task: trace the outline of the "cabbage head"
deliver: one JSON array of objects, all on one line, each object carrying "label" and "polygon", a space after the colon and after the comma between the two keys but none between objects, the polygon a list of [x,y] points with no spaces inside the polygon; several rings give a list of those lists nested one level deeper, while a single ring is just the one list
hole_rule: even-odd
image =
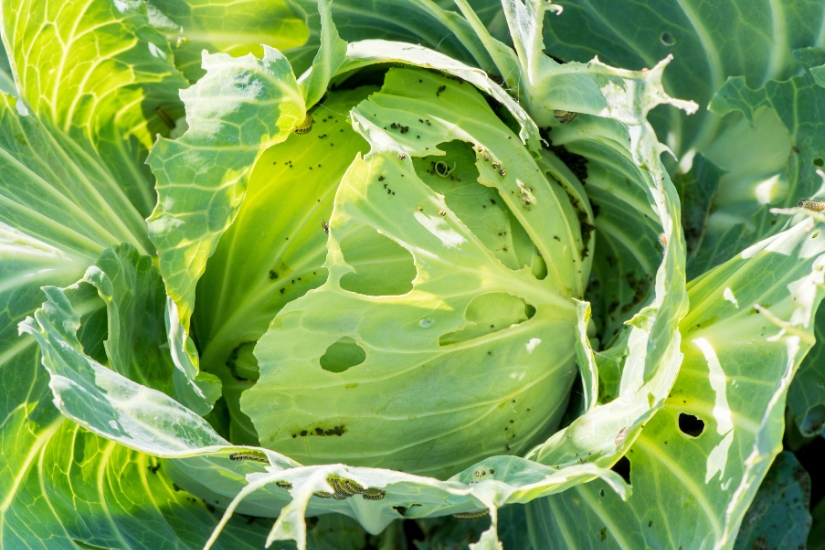
[{"label": "cabbage head", "polygon": [[825,203],[821,199],[825,91],[822,2],[723,1],[718,3],[498,0],[94,0],[63,5],[37,0],[0,0],[0,499],[0,548],[245,548],[355,549],[735,548],[805,546],[811,523],[809,477],[792,451],[814,448],[825,422],[819,307],[825,285]]}]

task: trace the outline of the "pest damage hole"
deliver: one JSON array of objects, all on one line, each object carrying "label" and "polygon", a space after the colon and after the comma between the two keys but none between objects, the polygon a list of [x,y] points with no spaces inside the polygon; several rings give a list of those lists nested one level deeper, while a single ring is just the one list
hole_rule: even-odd
[{"label": "pest damage hole", "polygon": [[491,292],[475,297],[467,307],[464,317],[467,322],[466,326],[456,331],[443,334],[438,341],[441,346],[463,342],[503,330],[523,322],[533,317],[536,311],[535,307],[531,305],[521,298],[504,292]]},{"label": "pest damage hole", "polygon": [[328,347],[325,353],[320,359],[320,364],[323,369],[331,372],[340,373],[364,362],[366,358],[366,353],[351,337],[344,337]]},{"label": "pest damage hole", "polygon": [[680,413],[678,420],[679,428],[684,434],[694,438],[699,436],[703,432],[705,425],[704,421],[693,415],[684,413]]},{"label": "pest damage hole", "polygon": [[412,282],[417,274],[412,255],[404,248],[389,238],[380,234],[370,226],[360,225],[349,230],[341,241],[341,248],[346,262],[355,269],[355,273],[348,273],[341,278],[340,285],[344,290],[370,296],[402,295],[411,291],[413,286]]},{"label": "pest damage hole", "polygon": [[[439,144],[438,149],[445,154],[413,158],[413,164],[419,178],[438,194],[443,196],[450,213],[455,215],[496,257],[502,264],[515,271],[529,266],[537,279],[543,279],[548,275],[545,260],[540,256],[534,243],[500,194],[499,189],[479,183],[479,170],[476,163],[495,164],[497,170],[505,170],[506,164],[491,151],[464,141],[455,140]],[[428,216],[441,215],[440,208],[417,205],[421,213]]]},{"label": "pest damage hole", "polygon": [[622,456],[619,460],[611,469],[622,477],[626,483],[630,484],[631,480],[630,479],[631,465],[629,460],[626,456]]},{"label": "pest damage hole", "polygon": [[676,41],[671,34],[667,32],[663,32],[660,37],[662,44],[669,47],[675,45]]}]

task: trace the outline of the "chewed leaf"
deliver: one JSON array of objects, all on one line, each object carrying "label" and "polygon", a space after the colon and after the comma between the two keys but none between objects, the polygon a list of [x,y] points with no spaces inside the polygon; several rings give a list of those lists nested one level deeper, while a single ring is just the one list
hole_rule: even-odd
[{"label": "chewed leaf", "polygon": [[[561,187],[546,180],[528,152],[469,85],[416,70],[390,70],[381,90],[353,110],[354,124],[373,147],[368,156],[354,159],[338,190],[329,228],[326,284],[285,305],[255,348],[261,377],[241,398],[241,408],[252,419],[262,444],[305,463],[346,462],[446,477],[490,453],[518,453],[543,438],[561,416],[575,371],[573,357],[576,311],[571,298],[583,292],[580,231],[574,208]],[[496,191],[494,201],[476,199],[472,213],[496,209],[519,222],[548,267],[542,280],[523,266],[506,266],[419,175],[411,158],[438,152],[439,144],[452,139],[466,140],[473,148],[477,183]],[[351,275],[368,276],[370,265],[350,265],[345,245],[350,234],[366,235],[364,227],[377,232],[367,249],[383,266],[379,279],[407,273],[410,279],[396,291],[374,278],[372,286],[385,286],[384,294],[346,282]],[[438,179],[456,178],[443,167],[455,163],[447,156],[441,165],[422,166]],[[337,353],[343,359],[358,358],[332,369],[329,357]],[[399,265],[406,254],[411,272]]]},{"label": "chewed leaf", "polygon": [[263,44],[281,51],[303,45],[310,32],[300,14],[284,0],[263,0],[251,2],[238,2],[234,0],[214,0],[207,2],[200,2],[173,0],[152,0],[148,10],[151,23],[165,35],[174,54],[174,64],[192,84],[205,75],[205,70],[201,67],[202,53],[205,49],[211,54],[221,52],[237,57],[251,53],[260,58],[263,53]]},{"label": "chewed leaf", "polygon": [[220,237],[233,220],[245,193],[247,175],[258,156],[266,147],[285,140],[294,127],[305,119],[304,100],[287,60],[275,50],[264,46],[264,57],[259,60],[250,54],[239,59],[223,54],[204,54],[203,65],[207,73],[198,83],[180,94],[187,108],[188,131],[176,140],[161,139],[157,141],[148,160],[157,178],[158,204],[148,220],[150,237],[158,250],[161,270],[169,296],[176,302],[180,324],[187,331],[194,302],[196,285]]},{"label": "chewed leaf", "polygon": [[381,40],[365,40],[348,44],[347,58],[340,68],[340,72],[346,72],[374,64],[397,62],[427,68],[435,69],[467,81],[487,93],[507,108],[520,125],[519,137],[531,150],[538,151],[540,147],[540,140],[536,123],[510,95],[492,80],[483,71],[455,60],[434,50],[411,44]]},{"label": "chewed leaf", "polygon": [[[682,322],[684,363],[663,408],[648,421],[628,453],[633,496],[621,505],[599,482],[574,488],[571,492],[527,505],[535,522],[552,540],[559,527],[581,540],[596,543],[609,537],[612,546],[691,547],[721,547],[732,544],[749,504],[774,457],[781,451],[785,400],[793,374],[812,343],[814,312],[821,299],[825,259],[825,241],[821,224],[809,219],[785,232],[765,240],[694,281],[689,288],[691,310]],[[664,492],[669,497],[653,511],[648,504]],[[696,544],[697,525],[704,538]],[[602,537],[595,525],[607,529]]]}]

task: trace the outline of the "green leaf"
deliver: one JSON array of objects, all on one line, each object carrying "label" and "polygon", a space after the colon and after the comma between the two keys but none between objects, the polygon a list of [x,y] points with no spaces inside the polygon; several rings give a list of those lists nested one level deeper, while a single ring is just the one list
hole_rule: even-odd
[{"label": "green leaf", "polygon": [[825,307],[817,310],[814,333],[817,342],[802,362],[789,391],[788,406],[791,413],[802,436],[807,437],[819,436],[825,428],[825,365],[825,343]]},{"label": "green leaf", "polygon": [[[423,45],[461,62],[468,63],[496,73],[496,67],[472,26],[458,14],[441,7],[435,2],[428,0],[335,0],[332,4],[332,17],[343,39],[349,43],[371,39],[378,39]],[[303,10],[310,33],[309,38],[303,46],[284,51],[298,75],[310,67],[322,41],[322,25],[320,21],[317,0],[293,0],[295,5]]]},{"label": "green leaf", "polygon": [[[674,59],[664,79],[665,88],[676,97],[691,98],[705,107],[729,76],[744,76],[753,87],[772,80],[782,80],[792,76],[796,69],[792,55],[794,49],[816,45],[824,15],[818,0],[804,0],[800,2],[754,2],[746,0],[726,0],[710,3],[687,1],[673,3],[653,2],[620,4],[606,0],[590,0],[586,2],[563,2],[564,13],[544,27],[544,42],[549,54],[567,61],[585,62],[596,56],[607,64],[634,69],[650,68],[667,55],[673,55]],[[690,149],[703,154],[717,137],[730,130],[733,120],[723,120],[704,108],[694,116],[686,117],[676,109],[663,109],[651,115],[660,137],[682,159]],[[776,136],[765,132],[764,137],[775,144]],[[730,165],[718,164],[729,171]]]},{"label": "green leaf", "polygon": [[[562,187],[544,179],[529,152],[497,118],[474,87],[416,70],[389,70],[382,89],[351,111],[355,126],[373,148],[367,156],[354,159],[337,192],[329,229],[326,283],[283,307],[255,349],[262,376],[241,398],[241,408],[253,420],[262,444],[305,463],[340,461],[446,477],[492,453],[518,452],[543,439],[562,414],[573,375],[576,308],[570,297],[582,295],[587,274],[576,212]],[[493,201],[475,199],[472,210],[456,210],[417,174],[412,158],[438,154],[438,145],[457,138],[471,145],[478,183],[498,191]],[[485,243],[461,221],[495,208],[515,217],[510,233],[520,224],[547,263],[547,277],[542,281],[520,263],[504,266],[494,255],[506,242]],[[359,279],[372,275],[347,262],[364,245],[398,249],[374,275],[380,280],[402,271],[408,278],[386,289]],[[347,362],[345,372],[323,362],[346,337],[363,351],[359,360]],[[379,416],[375,416],[375,395],[389,395]],[[457,382],[461,381],[462,399],[456,399]],[[405,258],[412,272],[403,271]],[[375,432],[385,434],[375,442]]]},{"label": "green leaf", "polygon": [[165,38],[149,24],[144,3],[135,0],[113,1],[95,1],[64,6],[29,0],[15,0],[2,3],[2,33],[14,77],[27,109],[38,116],[48,127],[66,134],[78,150],[100,159],[142,218],[148,214],[155,203],[151,172],[143,164],[156,135],[170,131],[166,122],[183,114],[177,91],[187,83],[174,68]]},{"label": "green leaf", "polygon": [[321,18],[321,42],[310,72],[307,78],[301,82],[301,88],[308,108],[318,103],[327,91],[328,85],[332,77],[343,62],[346,55],[347,44],[339,35],[332,18],[331,0],[318,0],[318,8]]},{"label": "green leaf", "polygon": [[[795,51],[802,74],[785,81],[769,81],[764,86],[753,89],[749,87],[744,77],[731,77],[717,93],[710,105],[711,110],[721,115],[736,111],[742,113],[747,121],[753,124],[759,120],[760,111],[770,113],[780,121],[777,134],[787,134],[787,141],[778,145],[776,139],[761,145],[778,149],[774,156],[781,156],[784,165],[782,172],[775,177],[753,182],[747,187],[742,186],[747,180],[741,182],[738,190],[724,188],[720,195],[723,205],[716,217],[719,223],[711,218],[702,251],[708,265],[714,265],[719,255],[730,250],[739,250],[778,230],[776,218],[769,212],[770,206],[793,206],[800,200],[808,198],[818,191],[821,182],[816,172],[825,155],[822,142],[825,137],[825,121],[812,106],[825,101],[825,89],[817,83],[804,61],[817,51],[807,50]],[[720,146],[712,154],[731,154],[730,146],[724,149]],[[759,157],[757,151],[747,151],[748,155]],[[749,191],[757,196],[743,194]],[[800,112],[805,113],[804,118],[800,118]]]},{"label": "green leaf", "polygon": [[188,131],[177,140],[159,139],[148,160],[158,180],[158,204],[148,220],[150,237],[157,248],[167,292],[177,305],[177,316],[184,330],[188,330],[198,280],[203,273],[207,258],[212,254],[222,234],[234,219],[246,190],[246,181],[252,166],[265,148],[285,140],[289,134],[305,117],[304,101],[288,62],[279,52],[264,46],[264,57],[259,60],[250,54],[239,59],[225,54],[204,54],[204,67],[207,73],[198,83],[180,94],[187,107]]},{"label": "green leaf", "polygon": [[226,53],[236,58],[250,53],[260,59],[263,55],[263,45],[282,51],[301,46],[306,42],[310,32],[302,18],[285,0],[246,0],[239,2],[235,0],[149,0],[148,12],[151,23],[165,35],[169,43],[169,49],[173,52],[175,65],[192,84],[207,73],[201,66],[202,53],[205,49],[209,54]]},{"label": "green leaf", "polygon": [[600,482],[579,486],[565,493],[528,504],[533,540],[546,540],[565,548],[591,547],[600,544],[607,548],[665,547],[693,549],[731,546],[749,505],[773,458],[781,451],[785,398],[794,372],[813,343],[813,316],[821,299],[825,245],[822,224],[808,219],[780,235],[767,239],[694,281],[689,287],[691,310],[682,322],[684,362],[663,409],[647,422],[628,454],[633,495],[626,503],[618,501]]},{"label": "green leaf", "polygon": [[751,506],[744,518],[734,548],[747,549],[762,547],[785,548],[804,548],[811,526],[811,515],[809,511],[811,492],[810,477],[792,453],[785,451],[779,454],[762,482]]},{"label": "green leaf", "polygon": [[702,273],[701,266],[697,266],[696,257],[702,255],[701,247],[712,205],[719,188],[719,182],[724,172],[701,154],[697,154],[694,158],[690,172],[683,174],[679,173],[674,176],[674,184],[679,194],[683,208],[682,223],[685,233],[688,257],[688,278],[691,279]]},{"label": "green leaf", "polygon": [[369,144],[353,130],[348,118],[349,110],[376,88],[369,87],[357,90],[329,92],[324,101],[308,111],[314,122],[309,132],[302,134],[293,133],[286,141],[266,149],[252,171],[246,196],[233,223],[220,241],[197,288],[197,305],[192,322],[193,334],[200,346],[202,369],[220,376],[231,415],[230,438],[233,442],[257,445],[257,435],[251,423],[239,407],[240,393],[252,385],[257,377],[257,361],[251,353],[254,344],[266,331],[271,321],[284,305],[323,283],[327,276],[324,264],[327,236],[323,227],[331,218],[333,197],[341,179],[357,153],[367,153]]},{"label": "green leaf", "polygon": [[108,315],[107,339],[104,345],[109,368],[137,383],[163,392],[190,409],[202,415],[207,414],[220,394],[220,382],[212,375],[192,370],[186,371],[175,365],[168,351],[166,327],[164,323],[166,299],[162,281],[151,257],[141,256],[128,244],[105,250],[94,266],[89,268],[81,282],[93,285],[106,304]]}]

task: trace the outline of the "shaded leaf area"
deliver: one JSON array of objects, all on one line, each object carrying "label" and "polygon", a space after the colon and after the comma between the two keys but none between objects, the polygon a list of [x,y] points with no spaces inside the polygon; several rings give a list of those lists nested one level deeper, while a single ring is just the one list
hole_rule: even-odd
[{"label": "shaded leaf area", "polygon": [[[778,144],[775,137],[771,142],[771,147],[786,155],[786,164],[777,176],[751,182],[749,187],[746,180],[720,185],[719,208],[710,218],[701,253],[696,260],[696,270],[711,267],[730,252],[741,250],[769,234],[778,231],[776,216],[769,212],[770,206],[794,206],[799,201],[813,196],[821,187],[821,179],[816,173],[825,155],[825,114],[820,107],[825,101],[825,91],[812,73],[812,68],[825,63],[825,50],[811,48],[794,51],[794,58],[798,61],[801,74],[783,82],[769,81],[763,87],[751,88],[744,77],[730,78],[718,92],[710,105],[711,110],[722,115],[738,111],[749,123],[755,124],[762,110],[763,118],[776,116],[786,130],[791,146],[788,150]],[[714,154],[720,151],[708,153],[712,161]]]},{"label": "shaded leaf area", "polygon": [[689,284],[691,310],[681,324],[684,359],[679,375],[663,409],[648,421],[628,453],[633,494],[624,504],[597,481],[527,505],[531,536],[534,541],[552,541],[550,548],[620,548],[657,547],[696,549],[732,544],[750,503],[774,456],[780,452],[786,391],[803,356],[813,344],[813,316],[821,297],[824,243],[820,225],[808,220],[777,236],[772,237]]},{"label": "shaded leaf area", "polygon": [[761,484],[752,503],[750,508],[744,518],[734,546],[738,550],[765,548],[804,548],[811,528],[811,515],[809,510],[811,491],[809,475],[801,466],[792,453],[785,451],[778,455]]},{"label": "shaded leaf area", "polygon": [[694,258],[701,253],[700,249],[715,196],[718,191],[720,179],[725,173],[701,154],[697,154],[694,158],[691,170],[686,174],[676,174],[673,181],[681,200],[682,206],[682,224],[684,229],[688,255],[687,270],[687,278],[690,280],[701,274],[702,270],[696,268]]},{"label": "shaded leaf area", "polygon": [[[287,0],[150,0],[148,11],[150,22],[166,36],[177,69],[193,84],[207,73],[201,66],[202,53],[205,49],[209,54],[226,53],[234,57],[240,57],[249,53],[259,58],[263,57],[263,45],[282,51],[304,45],[311,32],[304,20],[304,14],[291,8]],[[317,15],[317,8],[313,6],[313,12]]]},{"label": "shaded leaf area", "polygon": [[[795,58],[806,69],[801,75],[781,83],[771,82],[758,89],[750,89],[743,79],[731,79],[713,100],[712,107],[721,112],[739,110],[749,121],[757,117],[760,109],[768,109],[776,112],[789,132],[794,148],[791,152],[787,171],[788,191],[781,204],[788,206],[815,195],[820,189],[823,180],[817,173],[825,157],[825,148],[822,144],[825,137],[825,114],[817,107],[825,102],[825,90],[817,75],[818,66],[825,62],[825,50],[811,48],[794,52]],[[817,389],[820,383],[817,379],[821,362],[816,360],[822,352],[817,345],[803,366],[799,380],[794,383],[793,395],[798,398],[790,402],[797,424],[805,435],[811,435],[820,421],[816,417],[825,403]],[[768,233],[777,225],[777,217],[770,213],[767,204],[751,217],[747,224],[721,227],[706,240],[704,257],[708,258],[724,249],[749,245],[755,236]],[[809,114],[805,119],[799,119],[800,108]]]},{"label": "shaded leaf area", "polygon": [[612,347],[619,339],[627,321],[647,304],[654,292],[656,274],[663,257],[665,249],[660,242],[660,235],[664,234],[663,226],[654,209],[649,191],[640,183],[645,181],[646,174],[636,164],[626,145],[628,138],[627,130],[620,124],[600,118],[581,115],[563,127],[554,128],[549,134],[554,144],[587,159],[587,176],[585,187],[588,199],[593,206],[595,231],[598,241],[593,254],[593,269],[595,277],[588,290],[588,298],[592,303],[594,319],[597,323],[602,349]]},{"label": "shaded leaf area", "polygon": [[[79,151],[98,159],[112,175],[113,180],[136,211],[141,221],[155,205],[154,178],[144,162],[157,134],[169,134],[170,122],[184,113],[177,91],[188,83],[173,66],[171,52],[164,37],[150,25],[145,4],[138,2],[86,2],[65,6],[63,2],[18,0],[3,3],[3,39],[10,56],[11,66],[27,108],[44,123],[68,136]],[[146,233],[142,221],[140,233]]]},{"label": "shaded leaf area", "polygon": [[793,416],[799,431],[803,437],[814,437],[820,435],[825,427],[825,308],[821,308],[817,311],[815,333],[817,342],[803,361],[790,389],[788,400],[789,411]]},{"label": "shaded leaf area", "polygon": [[[435,2],[424,0],[336,0],[332,5],[332,17],[342,38],[349,43],[367,39],[381,39],[422,45],[449,56],[454,59],[496,72],[495,65],[468,22],[456,12],[453,3]],[[316,0],[294,0],[294,5],[303,11],[303,16],[310,31],[309,37],[304,45],[284,51],[298,75],[309,67],[321,40],[321,28]],[[485,0],[481,13],[485,21],[492,22],[500,11],[500,4]]]},{"label": "shaded leaf area", "polygon": [[[609,0],[561,0],[564,11],[560,17],[550,17],[543,32],[548,54],[567,61],[587,62],[596,56],[610,65],[632,69],[651,68],[660,60],[669,55],[675,56],[664,78],[665,89],[673,96],[693,100],[705,108],[729,76],[743,76],[751,87],[758,87],[771,80],[781,80],[791,77],[797,69],[791,52],[795,49],[818,45],[824,13],[821,3],[815,0],[772,2],[768,0],[724,0],[716,2],[689,0],[673,2],[617,3]],[[652,113],[652,120],[662,141],[680,158],[691,148],[702,154],[732,122],[704,109],[691,117],[667,106]],[[775,144],[775,136],[764,135]]]}]

